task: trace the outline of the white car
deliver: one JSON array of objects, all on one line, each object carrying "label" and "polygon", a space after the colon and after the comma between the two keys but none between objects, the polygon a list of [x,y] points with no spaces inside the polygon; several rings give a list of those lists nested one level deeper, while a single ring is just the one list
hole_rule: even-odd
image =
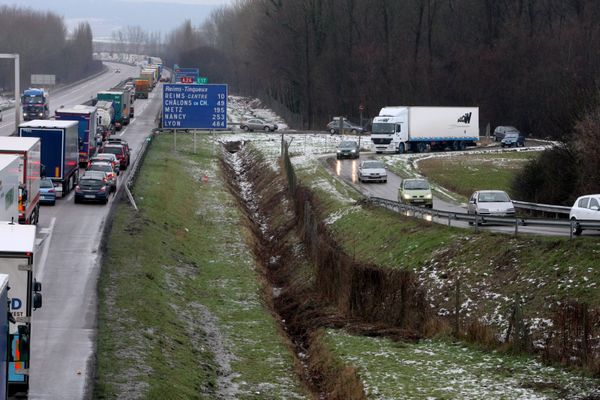
[{"label": "white car", "polygon": [[387,183],[387,171],[384,164],[380,161],[374,160],[365,160],[360,162],[358,170],[358,180],[361,182],[380,182]]},{"label": "white car", "polygon": [[583,229],[577,221],[580,220],[587,220],[600,221],[600,194],[592,194],[579,197],[572,206],[569,216],[570,220],[573,222],[572,229],[572,233],[575,235],[580,235]]},{"label": "white car", "polygon": [[468,214],[495,217],[515,217],[515,206],[506,192],[498,190],[481,190],[473,193],[469,200],[468,206],[467,210]]}]

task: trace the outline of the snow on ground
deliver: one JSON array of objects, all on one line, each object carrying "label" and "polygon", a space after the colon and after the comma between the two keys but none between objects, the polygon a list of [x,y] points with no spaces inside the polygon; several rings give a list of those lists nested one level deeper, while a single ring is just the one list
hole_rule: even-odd
[{"label": "snow on ground", "polygon": [[15,99],[11,98],[3,97],[5,96],[0,96],[0,110],[3,110],[14,107],[15,101]]}]

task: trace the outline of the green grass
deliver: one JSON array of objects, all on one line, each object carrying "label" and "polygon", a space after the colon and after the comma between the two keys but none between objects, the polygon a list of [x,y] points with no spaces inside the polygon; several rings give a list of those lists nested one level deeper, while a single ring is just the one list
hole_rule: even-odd
[{"label": "green grass", "polygon": [[537,156],[537,152],[509,152],[505,153],[463,155],[448,157],[432,158],[420,161],[418,164],[420,172],[433,182],[449,190],[467,198],[476,190],[491,189],[503,190],[511,194],[511,183],[515,176],[529,160]]},{"label": "green grass", "polygon": [[[216,153],[207,140],[201,140],[198,155],[191,154],[191,139],[181,134],[178,138],[178,154],[171,152],[169,136],[156,137],[135,187],[135,197],[141,211],[137,215],[126,203],[119,204],[107,247],[99,283],[98,362],[95,398],[125,398],[132,393],[147,399],[212,399],[217,397],[220,374],[218,370],[224,359],[231,365],[225,386],[238,389],[231,396],[241,399],[306,398],[292,370],[293,358],[271,314],[261,299],[260,274],[245,240],[248,233],[241,225],[241,216],[217,171]],[[206,174],[208,182],[201,180]]]},{"label": "green grass", "polygon": [[329,330],[325,332],[325,341],[339,359],[356,367],[365,387],[369,399],[501,399],[563,399],[568,394],[586,394],[596,388],[597,382],[566,371],[550,367],[546,367],[535,361],[524,357],[508,356],[496,353],[483,352],[471,347],[442,341],[423,341],[419,343],[398,343],[387,339],[356,336],[349,335],[341,331]]}]

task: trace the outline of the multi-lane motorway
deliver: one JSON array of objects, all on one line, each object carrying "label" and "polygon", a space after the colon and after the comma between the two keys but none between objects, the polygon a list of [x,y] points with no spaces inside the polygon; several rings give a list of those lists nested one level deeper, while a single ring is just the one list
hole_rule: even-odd
[{"label": "multi-lane motorway", "polygon": [[[38,228],[38,250],[35,262],[36,279],[42,282],[43,307],[33,312],[32,326],[30,384],[30,399],[81,399],[89,396],[93,380],[96,315],[97,281],[99,273],[101,235],[114,197],[112,196],[108,206],[92,204],[74,204],[72,191],[66,198],[57,200],[56,207],[42,206]],[[95,96],[98,91],[109,89],[128,76],[138,76],[139,68],[130,66],[108,63],[108,72],[82,84],[53,94],[50,99],[52,109],[80,104]],[[154,120],[159,109],[160,88],[156,88],[147,100],[136,100],[135,105],[136,114],[130,125],[116,134],[128,140],[132,150],[132,161],[136,158],[142,143],[154,127]],[[5,121],[0,126],[0,134],[7,135],[13,131],[14,117],[7,112]],[[119,178],[119,185],[123,185],[129,171],[125,171]],[[122,73],[113,72],[118,67]]]}]

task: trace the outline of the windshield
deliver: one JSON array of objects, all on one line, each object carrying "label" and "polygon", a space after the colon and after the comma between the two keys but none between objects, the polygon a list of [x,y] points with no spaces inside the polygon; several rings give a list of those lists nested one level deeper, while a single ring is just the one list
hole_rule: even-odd
[{"label": "windshield", "polygon": [[504,136],[507,138],[518,138],[519,135],[516,133],[508,133]]},{"label": "windshield", "polygon": [[394,124],[392,123],[373,123],[372,128],[372,132],[375,133],[386,133],[390,134],[394,133]]},{"label": "windshield", "polygon": [[478,201],[481,202],[510,202],[510,199],[506,193],[502,192],[483,192],[479,194]]},{"label": "windshield", "polygon": [[424,180],[408,180],[404,182],[404,187],[405,189],[414,190],[429,190],[430,188],[428,182]]},{"label": "windshield", "polygon": [[353,141],[345,141],[340,143],[339,147],[357,147],[357,143]]},{"label": "windshield", "polygon": [[53,188],[53,184],[52,181],[48,180],[40,180],[40,187],[43,188]]},{"label": "windshield", "polygon": [[81,187],[92,188],[97,189],[102,187],[106,185],[105,184],[102,180],[94,179],[88,179],[82,178],[79,183],[80,188]]},{"label": "windshield", "polygon": [[23,96],[22,100],[23,104],[42,104],[44,103],[44,99],[43,96]]},{"label": "windshield", "polygon": [[363,167],[363,168],[368,169],[382,169],[384,168],[384,164],[382,162],[376,161],[367,161],[369,162],[364,162]]},{"label": "windshield", "polygon": [[112,166],[109,164],[92,164],[89,168],[88,170],[91,171],[95,171],[112,172]]}]

